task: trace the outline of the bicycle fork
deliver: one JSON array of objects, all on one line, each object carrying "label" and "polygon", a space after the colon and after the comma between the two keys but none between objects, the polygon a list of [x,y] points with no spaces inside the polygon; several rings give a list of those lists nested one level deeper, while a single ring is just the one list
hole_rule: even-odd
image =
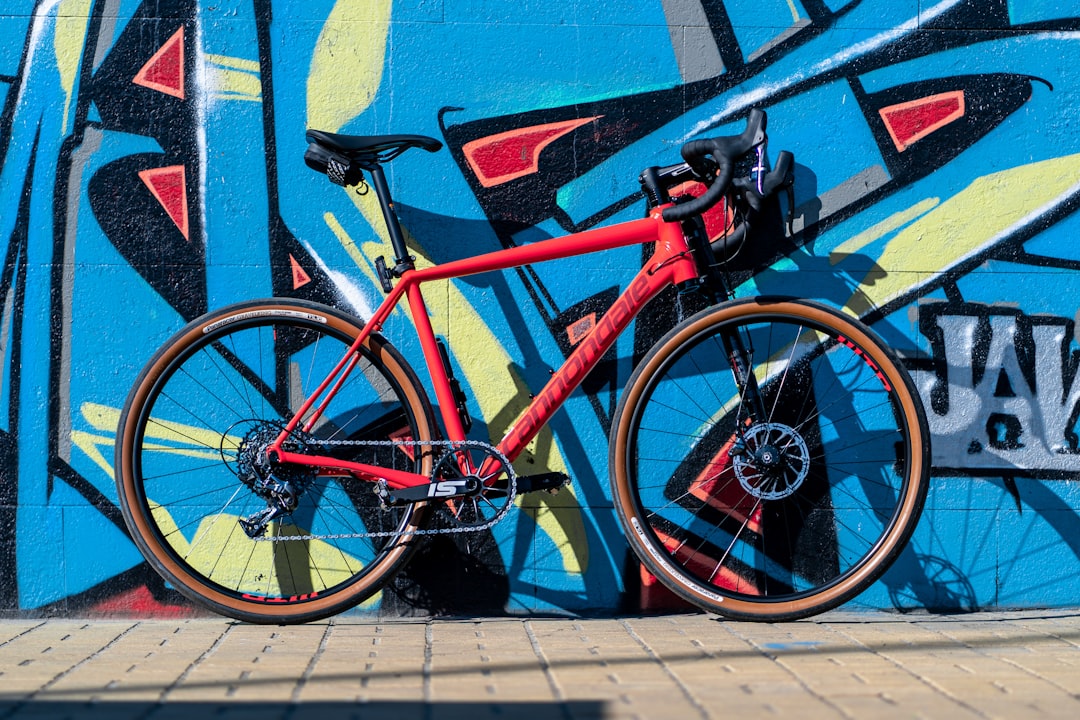
[{"label": "bicycle fork", "polygon": [[760,423],[767,422],[767,413],[758,382],[750,361],[752,350],[748,348],[741,334],[737,330],[721,332],[721,339],[740,399],[738,431],[741,435],[747,427]]},{"label": "bicycle fork", "polygon": [[729,452],[735,476],[745,492],[759,502],[787,498],[796,492],[808,475],[811,456],[806,440],[800,430],[777,420],[768,409],[752,364],[753,348],[747,344],[753,340],[738,330],[723,330],[720,335],[739,395],[733,443]]}]

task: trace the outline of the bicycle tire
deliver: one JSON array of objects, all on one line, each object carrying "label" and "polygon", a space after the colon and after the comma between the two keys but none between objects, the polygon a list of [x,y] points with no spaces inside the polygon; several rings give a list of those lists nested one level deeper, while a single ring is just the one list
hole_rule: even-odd
[{"label": "bicycle tire", "polygon": [[[274,299],[236,304],[204,315],[175,334],[145,366],[131,389],[118,425],[115,465],[120,506],[130,534],[147,561],[180,593],[220,614],[253,623],[297,623],[320,619],[356,605],[378,592],[409,559],[428,520],[428,507],[421,504],[382,510],[371,485],[356,479],[309,472],[282,476],[301,489],[298,507],[266,528],[266,534],[295,539],[259,542],[246,534],[238,522],[269,506],[265,497],[259,497],[245,464],[258,454],[247,449],[276,435],[296,409],[345,353],[363,327],[356,318],[312,302]],[[431,453],[385,441],[434,439],[437,434],[430,403],[414,372],[391,345],[374,333],[361,348],[361,359],[316,426],[298,444],[342,440],[375,440],[384,445],[321,445],[317,449],[344,458],[426,472],[431,470]],[[400,532],[392,537],[355,537],[357,533]]]},{"label": "bicycle tire", "polygon": [[[817,302],[776,298],[756,298],[715,305],[680,323],[652,347],[632,374],[615,413],[610,442],[611,493],[628,542],[645,567],[678,596],[707,611],[740,620],[777,621],[808,617],[850,601],[882,575],[903,549],[918,522],[929,484],[930,453],[928,427],[918,393],[891,351],[861,323]],[[749,349],[766,416],[752,422],[736,387],[721,337],[738,331]]]}]

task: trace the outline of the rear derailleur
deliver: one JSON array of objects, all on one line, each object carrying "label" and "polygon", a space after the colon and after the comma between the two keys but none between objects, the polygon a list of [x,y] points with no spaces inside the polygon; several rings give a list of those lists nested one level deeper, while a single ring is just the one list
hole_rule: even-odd
[{"label": "rear derailleur", "polygon": [[[262,536],[271,522],[296,510],[303,494],[310,486],[315,476],[314,472],[294,465],[281,465],[270,461],[267,449],[280,435],[285,426],[275,423],[250,421],[255,423],[244,436],[235,451],[236,457],[234,471],[239,479],[257,496],[266,501],[267,507],[237,521],[248,537],[253,539]],[[281,445],[286,452],[301,453],[308,449],[304,440],[294,434]]]}]

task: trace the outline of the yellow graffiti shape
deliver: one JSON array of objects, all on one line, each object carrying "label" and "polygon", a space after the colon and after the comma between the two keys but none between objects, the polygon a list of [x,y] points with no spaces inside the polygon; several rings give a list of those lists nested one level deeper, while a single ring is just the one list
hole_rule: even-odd
[{"label": "yellow graffiti shape", "polygon": [[937,206],[941,200],[937,198],[930,198],[922,201],[911,207],[894,214],[862,232],[848,239],[831,251],[829,257],[831,265],[837,265],[869,245],[891,233],[896,231]]},{"label": "yellow graffiti shape", "polygon": [[147,422],[145,428],[145,438],[161,439],[163,443],[144,442],[143,448],[192,457],[211,459],[221,459],[221,450],[234,451],[239,447],[241,439],[234,436],[224,436],[215,431],[172,421],[167,421],[152,417]]},{"label": "yellow graffiti shape", "polygon": [[[191,425],[152,418],[146,423],[145,438],[142,448],[146,450],[216,461],[221,459],[221,450],[234,450],[239,446],[240,438],[233,436],[223,436],[218,433]],[[103,436],[81,431],[72,431],[71,436],[72,442],[81,449],[100,467],[112,476],[114,470],[98,448],[113,446],[115,442],[115,435]],[[81,415],[95,430],[113,433],[119,421],[120,409],[91,402],[84,402],[80,408]]]},{"label": "yellow graffiti shape", "polygon": [[373,100],[381,83],[391,11],[391,0],[338,0],[326,20],[314,49],[307,84],[307,119],[309,127],[336,132],[367,108]]},{"label": "yellow graffiti shape", "polygon": [[93,429],[107,433],[105,436],[78,430],[73,430],[70,435],[72,443],[81,450],[100,468],[111,478],[114,478],[113,465],[102,451],[102,447],[110,449],[115,446],[115,430],[119,420],[120,412],[117,408],[90,402],[85,402],[80,407],[80,413]]},{"label": "yellow graffiti shape", "polygon": [[[165,507],[149,501],[151,513],[158,528],[179,557],[217,583],[237,591],[270,596],[288,596],[312,591],[310,587],[297,587],[279,573],[277,567],[290,568],[290,576],[305,578],[304,573],[296,573],[296,569],[309,568],[321,587],[329,587],[347,580],[365,567],[360,560],[321,540],[270,542],[257,542],[247,538],[238,525],[239,516],[226,513],[217,513],[203,518],[189,542]],[[269,535],[304,535],[304,531],[291,524],[276,525],[271,523]]]},{"label": "yellow graffiti shape", "polygon": [[80,408],[81,416],[95,429],[101,431],[114,431],[119,421],[120,409],[113,407],[90,402],[84,402]]},{"label": "yellow graffiti shape", "polygon": [[1036,221],[1047,212],[1080,191],[1080,153],[1029,164],[977,178],[968,186],[905,228],[890,240],[876,260],[878,268],[867,273],[859,290],[848,302],[848,307],[860,315],[900,297],[931,278],[947,271],[965,259],[1005,239],[1011,234]]},{"label": "yellow graffiti shape", "polygon": [[205,65],[207,84],[216,99],[256,102],[262,102],[260,71],[259,62],[234,57],[212,54],[205,54]]},{"label": "yellow graffiti shape", "polygon": [[63,125],[66,131],[75,81],[85,40],[87,24],[90,17],[91,0],[61,0],[56,10],[56,22],[53,45],[61,86],[66,95]]},{"label": "yellow graffiti shape", "polygon": [[113,436],[102,436],[80,431],[71,431],[71,442],[81,450],[110,478],[114,478],[113,467],[101,448],[111,448],[115,445]]}]

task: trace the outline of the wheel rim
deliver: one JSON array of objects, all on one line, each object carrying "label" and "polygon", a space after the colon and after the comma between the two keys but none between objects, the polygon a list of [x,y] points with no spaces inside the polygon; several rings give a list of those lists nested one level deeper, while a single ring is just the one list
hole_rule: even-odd
[{"label": "wheel rim", "polygon": [[[399,554],[402,539],[334,537],[364,532],[409,531],[413,528],[412,509],[382,511],[369,485],[341,478],[313,477],[305,488],[294,511],[268,526],[266,534],[296,538],[277,542],[256,542],[247,537],[237,521],[267,507],[267,501],[237,479],[234,459],[241,440],[231,437],[227,429],[267,420],[279,423],[325,375],[353,340],[352,334],[321,322],[287,316],[238,321],[197,341],[161,366],[164,371],[150,386],[136,424],[130,464],[137,481],[131,489],[151,538],[149,549],[180,585],[202,600],[208,590],[216,601],[238,606],[324,604],[335,596],[354,594],[368,576],[383,575],[382,568]],[[406,395],[394,375],[377,371],[368,352],[339,394],[310,436],[319,440],[384,440],[421,434],[414,411],[399,399]],[[405,457],[398,447],[366,449],[363,459],[414,470],[421,459]]]},{"label": "wheel rim", "polygon": [[[879,573],[906,534],[907,517],[917,513],[904,469],[921,462],[911,446],[907,428],[896,420],[908,416],[894,385],[903,378],[887,378],[863,345],[825,327],[802,311],[786,317],[779,312],[744,335],[753,350],[757,378],[762,382],[768,417],[752,424],[740,407],[717,332],[745,322],[737,311],[724,322],[702,322],[662,347],[682,347],[647,359],[640,380],[627,395],[634,408],[625,445],[616,451],[626,459],[627,513],[635,517],[644,560],[661,576],[672,575],[680,591],[707,604],[759,613],[782,610],[793,614],[822,602],[838,604]],[[784,434],[797,437],[795,458],[809,461],[788,488],[760,485],[754,450]],[[848,397],[849,408],[837,401]],[[794,392],[805,385],[810,393]],[[747,446],[740,455],[738,442]]]}]

